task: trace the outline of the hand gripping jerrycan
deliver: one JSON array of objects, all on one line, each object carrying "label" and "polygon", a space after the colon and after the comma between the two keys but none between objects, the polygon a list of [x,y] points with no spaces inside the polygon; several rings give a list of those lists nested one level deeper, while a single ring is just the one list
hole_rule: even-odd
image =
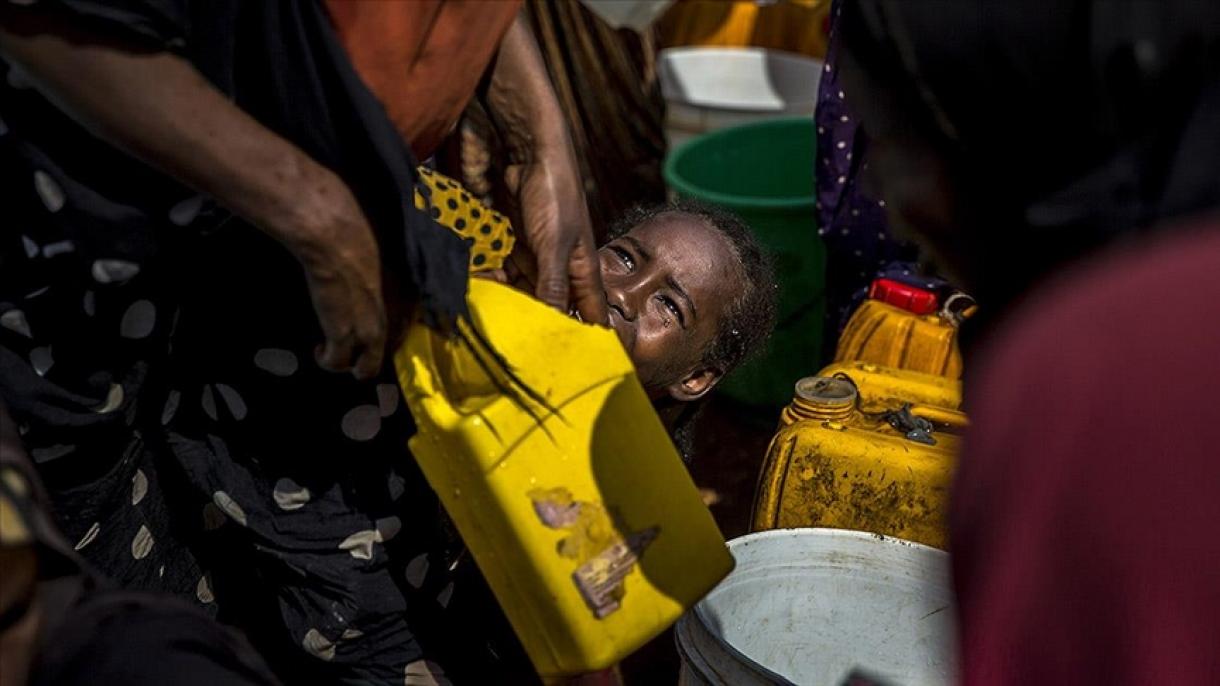
[{"label": "hand gripping jerrycan", "polygon": [[668,627],[733,569],[733,560],[719,531],[635,375],[633,365],[612,331],[578,322],[515,290],[475,278],[469,288],[470,325],[460,324],[461,336],[445,337],[420,324],[413,325],[395,358],[399,381],[419,430],[410,441],[411,451],[457,527],[540,675],[547,678],[600,670],[613,665]]}]

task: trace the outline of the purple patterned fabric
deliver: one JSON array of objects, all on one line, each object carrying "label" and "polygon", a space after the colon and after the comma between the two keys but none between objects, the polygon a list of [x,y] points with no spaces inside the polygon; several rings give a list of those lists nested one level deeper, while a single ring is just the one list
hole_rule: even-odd
[{"label": "purple patterned fabric", "polygon": [[826,356],[832,356],[839,333],[874,278],[882,275],[923,287],[941,289],[948,285],[943,280],[920,275],[916,265],[918,250],[912,245],[895,240],[889,232],[884,202],[869,197],[861,186],[867,164],[866,153],[868,142],[849,108],[837,71],[838,36],[836,31],[842,0],[832,2],[830,35],[825,67],[820,82],[815,117],[817,136],[815,171],[817,200],[816,211],[819,231],[827,250],[825,345]]}]

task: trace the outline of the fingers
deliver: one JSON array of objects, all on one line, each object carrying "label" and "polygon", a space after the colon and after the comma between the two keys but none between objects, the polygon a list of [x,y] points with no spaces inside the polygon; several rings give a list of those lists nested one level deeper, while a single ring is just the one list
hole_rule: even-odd
[{"label": "fingers", "polygon": [[354,346],[351,338],[337,339],[328,339],[314,352],[319,367],[332,372],[342,372],[351,368]]},{"label": "fingers", "polygon": [[518,243],[505,261],[504,268],[510,285],[523,291],[532,293],[536,291],[536,264],[532,253],[524,243]]},{"label": "fingers", "polygon": [[572,301],[581,319],[586,322],[609,325],[609,317],[604,288],[601,280],[600,269],[596,252],[589,247],[591,243],[581,240],[571,254],[569,264],[569,269],[571,280],[571,295]]},{"label": "fingers", "polygon": [[380,373],[384,359],[384,337],[365,345],[356,345],[349,339],[342,341],[328,340],[316,350],[315,356],[320,367],[330,372],[341,372],[350,371],[356,379],[365,380],[374,378]]},{"label": "fingers", "polygon": [[305,229],[295,234],[289,246],[303,266],[317,318],[325,341],[314,353],[319,367],[334,372],[350,372],[358,379],[370,378],[379,374],[384,357],[387,329],[379,251],[373,232],[356,199],[338,177],[329,178],[328,193],[316,193],[311,196],[322,200],[315,208]]},{"label": "fingers", "polygon": [[509,278],[506,269],[495,269],[473,274],[473,278],[477,278],[494,281],[503,284],[509,283]]},{"label": "fingers", "polygon": [[364,348],[363,352],[357,360],[352,372],[355,377],[360,380],[367,380],[372,379],[380,374],[382,367],[384,355],[384,340],[381,344],[371,347]]},{"label": "fingers", "polygon": [[538,271],[535,294],[538,299],[566,313],[569,303],[569,266],[570,248],[557,241],[553,241],[547,246],[540,246],[537,252]]},{"label": "fingers", "polygon": [[374,378],[380,373],[384,360],[386,326],[383,313],[377,308],[373,313],[364,315],[362,321],[349,323],[343,330],[361,332],[357,334],[348,334],[340,336],[328,336],[324,344],[315,351],[315,356],[320,367],[331,372],[341,372],[350,371],[355,378],[365,380]]},{"label": "fingers", "polygon": [[560,247],[544,246],[537,250],[537,271],[534,286],[536,298],[566,313],[574,306],[583,321],[605,325],[609,324],[608,311],[596,252],[589,247],[593,242],[588,236],[579,239],[567,255],[563,255]]}]

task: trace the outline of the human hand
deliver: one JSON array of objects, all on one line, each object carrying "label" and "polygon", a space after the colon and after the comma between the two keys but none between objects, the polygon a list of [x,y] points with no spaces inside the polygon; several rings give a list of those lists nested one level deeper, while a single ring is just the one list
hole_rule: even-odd
[{"label": "human hand", "polygon": [[370,228],[351,192],[336,175],[238,107],[180,55],[124,45],[114,37],[96,35],[51,13],[34,13],[22,19],[22,32],[0,30],[6,60],[21,64],[64,111],[109,142],[214,199],[285,245],[304,266],[313,303],[326,340],[317,357],[324,368],[340,371],[351,370],[359,379],[373,376],[381,368],[387,328],[382,298],[378,251]]},{"label": "human hand", "polygon": [[[574,308],[584,321],[608,324],[608,312],[590,219],[575,159],[569,149],[538,156],[528,164],[509,167],[506,180],[510,189],[518,195],[523,225],[519,231],[526,249],[534,256],[536,272],[532,279],[537,297],[550,305],[566,312]],[[513,262],[521,266],[519,258]]]},{"label": "human hand", "polygon": [[498,269],[473,273],[471,277],[492,281],[503,284],[509,284],[509,278],[506,269]]},{"label": "human hand", "polygon": [[325,340],[316,352],[317,364],[330,371],[350,371],[358,379],[374,378],[382,368],[387,327],[382,291],[379,251],[370,226],[352,194],[337,177],[330,175],[308,193],[301,213],[303,228],[278,233],[303,266],[312,300]]}]

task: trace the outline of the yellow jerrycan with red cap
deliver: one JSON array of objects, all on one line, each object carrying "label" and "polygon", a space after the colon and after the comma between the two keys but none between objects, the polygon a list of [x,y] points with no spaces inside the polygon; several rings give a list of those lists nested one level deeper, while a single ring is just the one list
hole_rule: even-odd
[{"label": "yellow jerrycan with red cap", "polygon": [[961,378],[962,360],[957,341],[958,328],[962,320],[973,312],[974,301],[964,293],[952,293],[941,303],[936,293],[890,279],[876,279],[870,287],[869,297],[854,312],[841,335],[836,349],[835,362],[866,362],[893,369],[904,369],[952,379]]},{"label": "yellow jerrycan with red cap", "polygon": [[880,279],[873,285],[870,298],[854,313],[841,338],[835,362],[815,376],[797,381],[792,403],[782,411],[779,429],[768,449],[756,491],[752,530],[799,527],[830,527],[874,532],[944,548],[946,544],[945,516],[950,483],[959,447],[959,436],[969,423],[961,407],[961,360],[956,341],[956,327],[974,304],[963,296],[953,296],[942,306],[935,293]]},{"label": "yellow jerrycan with red cap", "polygon": [[460,336],[444,336],[420,324],[413,325],[395,358],[399,382],[419,430],[410,441],[411,451],[451,517],[540,675],[546,679],[600,670],[613,665],[667,628],[731,571],[734,563],[722,536],[636,376],[632,363],[612,330],[580,323],[515,290],[487,280],[473,279],[469,291],[470,323],[459,323]]}]

